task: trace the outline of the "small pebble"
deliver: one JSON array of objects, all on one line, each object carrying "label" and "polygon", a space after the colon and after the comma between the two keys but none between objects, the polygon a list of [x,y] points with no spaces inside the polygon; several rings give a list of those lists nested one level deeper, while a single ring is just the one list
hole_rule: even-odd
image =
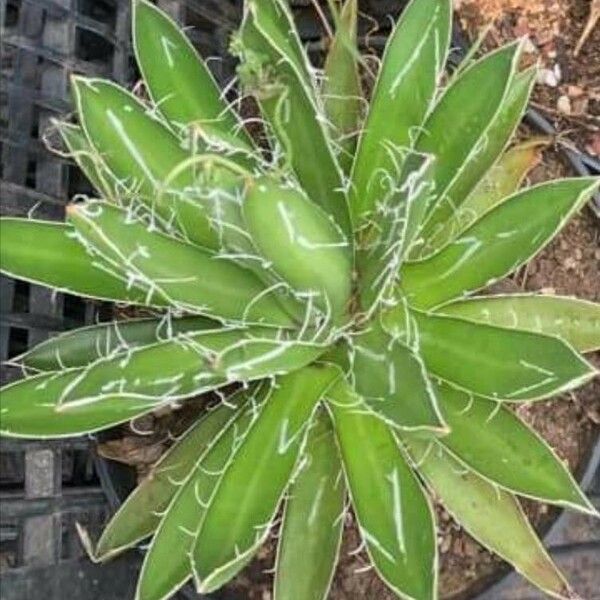
[{"label": "small pebble", "polygon": [[567,88],[567,93],[569,97],[573,98],[577,98],[581,97],[585,93],[583,88],[579,86],[575,85],[569,85]]},{"label": "small pebble", "polygon": [[566,115],[570,115],[572,112],[572,107],[570,98],[566,94],[559,97],[557,104],[557,108],[559,112]]},{"label": "small pebble", "polygon": [[524,47],[524,52],[528,54],[537,54],[538,50],[537,46],[533,43],[529,37],[528,36],[525,40]]},{"label": "small pebble", "polygon": [[559,64],[557,62],[554,66],[553,71],[557,82],[560,82],[562,78],[562,70]]},{"label": "small pebble", "polygon": [[554,88],[558,86],[558,81],[555,74],[553,70],[547,69],[541,69],[538,74],[538,83]]}]

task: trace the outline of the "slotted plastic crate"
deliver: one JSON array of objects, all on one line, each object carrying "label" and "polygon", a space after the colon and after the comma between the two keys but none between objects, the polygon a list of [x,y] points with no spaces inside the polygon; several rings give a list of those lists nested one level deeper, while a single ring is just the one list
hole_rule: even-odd
[{"label": "slotted plastic crate", "polygon": [[[48,152],[41,139],[52,118],[69,112],[68,78],[72,72],[108,76],[124,82],[131,79],[128,40],[129,1],[100,0],[2,0],[0,14],[2,27],[1,106],[0,132],[1,152],[1,211],[2,215],[31,216],[45,219],[62,220],[66,201],[75,193],[89,190],[77,169],[71,162]],[[103,491],[95,474],[87,438],[52,442],[25,442],[3,439],[0,446],[0,564],[2,571],[1,599],[9,600],[63,599],[73,597],[111,599],[83,554],[75,529],[75,520],[95,530],[106,520],[108,509]],[[4,364],[11,358],[53,334],[94,320],[99,304],[59,294],[42,287],[2,277],[0,284],[0,377],[3,384],[20,377],[20,371]]]}]

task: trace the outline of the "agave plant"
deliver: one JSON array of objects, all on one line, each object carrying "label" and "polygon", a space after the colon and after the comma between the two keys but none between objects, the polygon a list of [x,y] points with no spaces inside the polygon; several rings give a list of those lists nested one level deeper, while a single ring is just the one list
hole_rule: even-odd
[{"label": "agave plant", "polygon": [[68,207],[65,224],[10,218],[2,219],[2,268],[7,274],[70,293],[143,308],[147,316],[99,324],[52,338],[17,359],[26,376],[3,390],[2,434],[22,438],[53,438],[96,432],[214,390],[220,399],[176,442],[117,512],[90,553],[101,562],[151,537],[137,588],[137,600],[166,599],[191,578],[200,593],[213,591],[230,581],[252,558],[281,518],[273,591],[277,600],[312,600],[326,598],[338,556],[344,515],[352,509],[371,565],[398,597],[425,600],[438,596],[434,498],[472,535],[551,596],[572,599],[574,594],[530,527],[517,497],[526,497],[591,514],[597,514],[557,455],[511,409],[514,405],[545,399],[589,381],[598,372],[580,354],[600,348],[600,305],[571,298],[532,294],[488,295],[478,292],[519,268],[545,246],[598,188],[597,178],[564,179],[520,189],[538,150],[531,143],[507,148],[529,99],[536,69],[520,70],[521,43],[507,45],[449,74],[444,73],[451,28],[451,0],[413,0],[405,9],[388,42],[369,103],[364,98],[359,72],[369,67],[357,49],[357,0],[347,0],[335,17],[336,29],[323,70],[312,68],[284,0],[246,0],[242,25],[232,41],[242,92],[257,99],[265,139],[258,144],[177,25],[146,0],[134,4],[133,39],[145,92],[143,100],[107,80],[72,78],[78,124],[55,123],[68,149],[97,190],[98,198],[80,198]]}]

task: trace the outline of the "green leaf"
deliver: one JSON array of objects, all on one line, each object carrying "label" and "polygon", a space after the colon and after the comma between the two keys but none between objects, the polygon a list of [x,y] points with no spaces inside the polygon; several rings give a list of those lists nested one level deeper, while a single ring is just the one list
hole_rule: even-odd
[{"label": "green leaf", "polygon": [[578,178],[559,180],[541,184],[518,193],[487,213],[450,244],[434,255],[421,261],[404,264],[400,274],[402,287],[410,303],[417,308],[431,308],[486,286],[509,274],[529,260],[547,244],[588,200],[598,187],[598,178]]},{"label": "green leaf", "polygon": [[266,396],[266,385],[260,385],[257,389],[245,393],[240,403],[246,401],[245,408],[224,425],[208,446],[199,454],[193,468],[182,482],[162,518],[147,552],[138,581],[135,600],[167,600],[192,576],[190,556],[194,544],[195,536],[214,490],[230,461],[233,454],[261,413],[260,407]]},{"label": "green leaf", "polygon": [[96,431],[131,419],[158,407],[215,389],[233,381],[247,382],[298,369],[315,361],[325,349],[320,345],[296,340],[291,333],[269,328],[228,329],[218,331],[205,331],[189,334],[133,350],[122,355],[99,360],[85,368],[73,369],[60,373],[51,373],[22,380],[3,389],[2,427],[6,434],[15,437],[35,437],[50,438]]},{"label": "green leaf", "polygon": [[387,334],[375,321],[367,332],[352,338],[351,353],[351,362],[355,388],[367,405],[390,425],[404,429],[445,431],[445,424],[438,408],[436,395],[417,347],[411,347]]},{"label": "green leaf", "polygon": [[322,395],[338,376],[337,368],[313,366],[286,375],[278,379],[259,416],[235,451],[210,500],[196,538],[192,559],[195,583],[199,593],[208,593],[222,586],[239,571],[267,537],[282,496],[291,477],[304,443],[308,423]]},{"label": "green leaf", "polygon": [[80,127],[65,122],[57,121],[52,121],[53,125],[57,128],[71,156],[97,191],[99,191],[102,197],[115,202],[117,195],[117,183],[111,173],[107,170],[100,157],[91,145]]},{"label": "green leaf", "polygon": [[299,341],[294,338],[294,334],[269,328],[250,327],[237,329],[231,327],[221,330],[179,334],[179,337],[134,350],[125,355],[101,360],[78,372],[79,376],[61,395],[61,410],[67,413],[78,406],[109,401],[115,395],[119,395],[124,403],[136,404],[137,400],[150,398],[158,405],[200,394],[230,382],[255,380],[298,369],[312,362],[322,353],[324,348],[316,344]]},{"label": "green leaf", "polygon": [[54,371],[85,366],[100,359],[125,353],[141,346],[148,345],[172,338],[180,333],[219,328],[219,323],[203,317],[193,317],[173,318],[166,316],[158,318],[144,318],[109,322],[68,331],[45,341],[10,362],[21,364],[27,368],[42,371]]},{"label": "green leaf", "polygon": [[210,71],[180,28],[168,15],[146,0],[134,0],[133,5],[132,31],[134,48],[138,65],[151,98],[162,114],[170,121],[180,125],[186,125],[196,122],[207,122],[227,135],[239,131],[239,137],[245,141],[250,141],[234,112],[230,109]]},{"label": "green leaf", "polygon": [[128,549],[155,532],[160,523],[162,515],[192,470],[199,457],[203,455],[214,439],[221,431],[239,412],[239,408],[247,399],[247,394],[238,391],[220,405],[207,411],[196,424],[184,433],[153,467],[151,471],[138,485],[107,524],[98,542],[93,556],[96,561],[104,561]]},{"label": "green leaf", "polygon": [[[506,329],[452,317],[437,316],[412,310],[411,318],[418,333],[420,352],[429,372],[457,387],[494,400],[507,401],[537,400],[549,397],[581,385],[596,375],[596,370],[568,345],[560,339],[535,333]],[[401,341],[413,333],[407,333],[406,316],[405,310],[401,307],[384,316],[384,326]]]},{"label": "green leaf", "polygon": [[575,298],[527,294],[516,294],[514,295],[482,296],[456,301],[441,307],[437,311],[443,314],[502,327],[531,331],[548,335],[553,335],[563,339],[580,352],[589,352],[600,349],[600,304]]},{"label": "green leaf", "polygon": [[450,433],[438,439],[453,455],[477,473],[508,490],[534,499],[567,507],[591,514],[597,514],[591,503],[587,500],[565,465],[547,444],[513,412],[504,406],[499,406],[496,402],[462,392],[442,384],[437,387],[440,406],[450,428]]},{"label": "green leaf", "polygon": [[435,232],[428,234],[426,238],[422,237],[420,241],[421,246],[414,248],[412,259],[422,259],[440,249],[473,224],[486,213],[519,190],[527,174],[542,160],[542,149],[548,145],[548,140],[544,138],[529,140],[515,146],[506,152],[485,175],[473,190],[447,220],[436,225]]},{"label": "green leaf", "polygon": [[284,280],[288,282],[295,292],[310,299],[335,323],[346,320],[352,285],[352,263],[351,244],[341,231],[320,208],[312,203],[304,194],[293,188],[283,186],[265,176],[253,183],[246,195],[243,210],[247,230],[260,254]]},{"label": "green leaf", "polygon": [[467,469],[445,452],[436,441],[431,449],[426,442],[404,435],[404,439],[411,450],[416,465],[446,509],[467,532],[486,547],[514,566],[516,570],[545,592],[559,598],[574,598],[566,581],[547,553],[528,521],[520,505],[511,494],[500,489]]},{"label": "green leaf", "polygon": [[295,26],[282,16],[287,10],[279,9],[279,17],[274,16],[273,6],[281,3],[268,0],[264,2],[246,2],[244,18],[238,39],[234,43],[232,49],[241,59],[240,75],[245,87],[254,94],[283,151],[282,156],[295,173],[302,187],[311,199],[325,210],[343,230],[348,238],[351,233],[350,218],[346,195],[343,189],[342,174],[325,130],[323,108],[318,104],[312,80],[307,74],[308,68],[303,49],[301,59],[297,55]]},{"label": "green leaf", "polygon": [[365,410],[365,404],[344,381],[327,393],[328,405],[332,415],[349,491],[361,534],[375,569],[389,587],[399,596],[419,600],[436,598],[437,559],[434,518],[431,506],[418,481],[402,454],[392,430],[379,418]]},{"label": "green leaf", "polygon": [[[439,76],[443,68],[450,37],[452,8],[449,0],[413,0],[404,10],[387,44],[363,134],[360,139],[352,174],[353,190],[351,198],[351,206],[356,224],[366,214],[372,211],[388,190],[390,177],[395,178],[396,172],[392,151],[408,150],[413,144],[415,136],[421,128],[434,100]],[[441,144],[428,143],[434,154],[442,150]],[[456,121],[457,115],[453,115],[451,119],[444,122],[444,131],[448,131],[447,123]],[[432,136],[438,136],[433,130]]]},{"label": "green leaf", "polygon": [[[443,222],[452,215],[453,208],[459,205],[492,165],[500,154],[519,122],[526,98],[521,105],[510,99],[520,56],[521,43],[512,43],[486,55],[466,69],[451,83],[423,125],[422,132],[416,143],[416,149],[421,152],[434,155],[436,159],[434,178],[438,199],[429,221],[425,226],[427,231],[435,222]],[[529,73],[530,80],[534,74]]]},{"label": "green leaf", "polygon": [[[149,298],[156,296],[163,302],[178,309],[246,323],[259,322],[275,325],[294,326],[294,319],[285,312],[278,302],[279,290],[268,290],[252,272],[210,251],[170,237],[154,230],[151,226],[137,220],[126,210],[100,202],[89,202],[68,206],[68,217],[86,246],[105,261],[125,270],[132,281],[140,281],[149,292]],[[297,317],[301,321],[301,307]]]},{"label": "green leaf", "polygon": [[[13,218],[1,218],[0,223],[0,235],[1,271],[10,276],[54,288],[62,292],[99,299],[136,304],[148,304],[147,294],[144,290],[128,281],[126,277],[117,272],[110,270],[108,265],[98,261],[88,254],[83,246],[74,239],[75,231],[71,226],[60,223]],[[159,306],[166,304],[164,300],[153,297],[152,305]]]},{"label": "green leaf", "polygon": [[172,132],[158,120],[149,115],[145,106],[130,93],[111,82],[74,76],[72,83],[76,106],[82,127],[91,144],[123,187],[124,195],[136,195],[163,223],[174,223],[188,239],[208,247],[216,247],[216,234],[211,228],[204,208],[201,203],[184,201],[186,192],[194,183],[194,173],[191,165],[186,166],[192,154]]},{"label": "green leaf", "polygon": [[0,411],[0,434],[7,437],[41,439],[50,439],[75,436],[105,429],[128,421],[151,411],[157,405],[153,399],[140,399],[130,402],[124,402],[121,395],[106,396],[103,402],[78,406],[67,412],[58,410],[61,397],[69,386],[74,384],[80,374],[78,371],[67,371],[62,373],[45,373],[13,383],[2,388],[2,405]]},{"label": "green leaf", "polygon": [[339,553],[343,524],[345,489],[341,464],[330,419],[322,408],[316,415],[314,424],[309,433],[300,469],[289,489],[278,546],[274,590],[274,600],[321,600],[327,597]]},{"label": "green leaf", "polygon": [[358,0],[346,0],[337,19],[337,29],[328,52],[324,69],[324,79],[321,93],[324,103],[325,112],[331,127],[332,136],[338,149],[338,161],[344,173],[349,173],[353,163],[357,136],[361,115],[363,94],[358,67],[358,61],[360,57],[357,40]]}]

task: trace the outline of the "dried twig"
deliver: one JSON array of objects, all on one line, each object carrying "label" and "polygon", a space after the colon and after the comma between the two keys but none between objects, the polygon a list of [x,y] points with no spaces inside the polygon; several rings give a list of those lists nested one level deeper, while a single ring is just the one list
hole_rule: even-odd
[{"label": "dried twig", "polygon": [[600,19],[600,0],[591,0],[590,14],[589,15],[588,20],[582,33],[574,51],[574,56],[578,56],[582,48],[585,43]]}]

